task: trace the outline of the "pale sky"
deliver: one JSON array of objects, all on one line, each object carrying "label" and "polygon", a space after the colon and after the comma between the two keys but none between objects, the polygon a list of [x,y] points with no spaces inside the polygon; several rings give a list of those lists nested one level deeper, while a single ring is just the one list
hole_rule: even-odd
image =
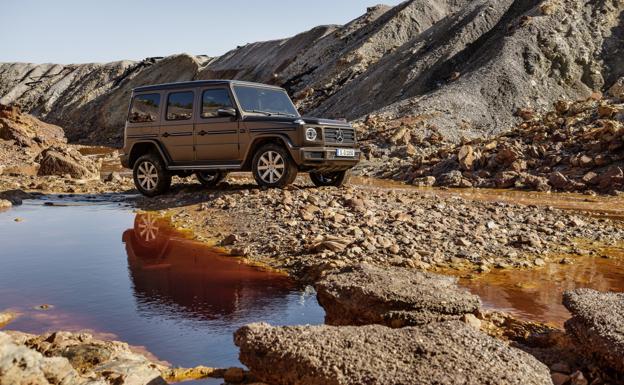
[{"label": "pale sky", "polygon": [[[68,63],[105,62],[126,59],[137,60],[153,56],[163,56],[185,52],[190,54],[216,56],[245,43],[288,37],[322,24],[344,24],[364,13],[368,7],[376,4],[376,0],[233,0],[226,1],[194,0],[21,0],[0,0],[0,62]],[[399,4],[401,0],[385,0],[384,4],[393,5]]]}]

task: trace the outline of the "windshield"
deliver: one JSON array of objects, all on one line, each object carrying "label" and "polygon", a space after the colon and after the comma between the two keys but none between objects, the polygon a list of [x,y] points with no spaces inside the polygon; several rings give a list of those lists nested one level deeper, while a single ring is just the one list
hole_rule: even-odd
[{"label": "windshield", "polygon": [[246,112],[262,113],[268,115],[281,115],[298,117],[299,114],[287,94],[284,90],[249,86],[234,85],[234,89],[239,102],[242,108]]}]

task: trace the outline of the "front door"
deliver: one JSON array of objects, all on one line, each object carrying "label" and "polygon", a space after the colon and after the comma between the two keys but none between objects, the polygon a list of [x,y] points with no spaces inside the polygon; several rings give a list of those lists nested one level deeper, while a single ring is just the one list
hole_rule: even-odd
[{"label": "front door", "polygon": [[217,111],[222,108],[234,107],[233,99],[228,88],[222,87],[210,88],[202,90],[201,99],[201,108],[195,129],[196,159],[199,163],[217,163],[222,162],[226,163],[239,162],[239,133],[238,120],[236,117],[220,116]]},{"label": "front door", "polygon": [[172,91],[167,94],[165,110],[163,123],[160,128],[160,139],[165,146],[173,162],[192,162],[194,159],[193,136],[194,127],[193,118],[194,91],[190,90]]}]

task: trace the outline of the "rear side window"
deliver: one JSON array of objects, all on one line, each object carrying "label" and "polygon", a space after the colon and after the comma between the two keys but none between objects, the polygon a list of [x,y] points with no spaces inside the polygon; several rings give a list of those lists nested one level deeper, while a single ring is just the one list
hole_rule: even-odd
[{"label": "rear side window", "polygon": [[187,92],[177,92],[169,94],[167,100],[167,105],[166,120],[188,120],[192,118],[194,94],[191,90]]},{"label": "rear side window", "polygon": [[203,92],[202,97],[202,107],[201,118],[207,118],[218,117],[217,110],[221,108],[233,107],[233,105],[229,93],[227,89],[211,89]]},{"label": "rear side window", "polygon": [[134,96],[132,103],[129,119],[130,123],[140,123],[153,122],[158,120],[158,116],[160,103],[160,94],[146,94]]}]

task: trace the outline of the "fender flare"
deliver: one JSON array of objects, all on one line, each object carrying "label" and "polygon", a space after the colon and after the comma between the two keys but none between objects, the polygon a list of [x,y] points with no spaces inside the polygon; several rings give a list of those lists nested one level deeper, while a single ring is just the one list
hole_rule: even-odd
[{"label": "fender flare", "polygon": [[247,165],[250,163],[253,156],[252,149],[254,149],[257,142],[267,139],[276,139],[280,141],[284,146],[291,156],[294,157],[292,151],[295,147],[291,140],[286,134],[267,133],[265,134],[261,134],[254,137],[245,154],[243,164]]},{"label": "fender flare", "polygon": [[[132,158],[133,152],[136,146],[142,144],[153,144],[158,151],[166,166],[169,166],[172,162],[170,157],[167,151],[164,147],[160,141],[152,139],[148,139],[139,141],[133,143],[131,148],[129,152],[128,151],[129,157],[129,162]],[[130,168],[134,166],[133,164],[129,164]]]}]

